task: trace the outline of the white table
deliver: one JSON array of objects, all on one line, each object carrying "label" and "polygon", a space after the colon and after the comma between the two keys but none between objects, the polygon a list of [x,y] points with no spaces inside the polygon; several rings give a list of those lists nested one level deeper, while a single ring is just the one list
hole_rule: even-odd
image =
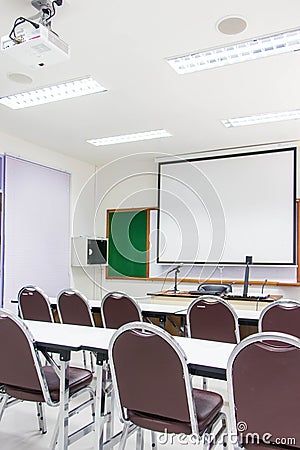
[{"label": "white table", "polygon": [[68,448],[68,442],[69,420],[68,416],[69,406],[69,397],[68,374],[71,352],[92,349],[99,352],[97,355],[97,381],[96,400],[95,437],[97,444],[94,448],[98,448],[99,442],[102,447],[102,437],[101,433],[103,429],[101,425],[101,414],[102,386],[105,382],[103,371],[103,361],[107,360],[107,351],[110,339],[115,330],[100,328],[96,328],[73,325],[32,321],[24,321],[31,332],[36,342],[38,348],[45,351],[58,353],[60,356],[60,394],[59,417],[59,431],[58,450],[64,450]]},{"label": "white table", "polygon": [[[176,315],[185,318],[187,311],[187,307],[168,303],[164,304],[156,303],[150,303],[138,302],[141,309],[144,317],[154,317],[159,318],[161,326],[164,327],[166,321],[167,315]],[[238,320],[240,325],[252,325],[257,326],[259,318],[261,311],[240,309],[234,309],[238,316]],[[99,313],[101,308],[101,300],[88,300],[90,306],[93,311]],[[57,304],[57,299],[54,297],[49,298],[51,305],[55,307]]]},{"label": "white table", "polygon": [[[67,449],[68,443],[68,407],[69,391],[67,382],[70,357],[70,352],[75,351],[86,350],[95,352],[97,355],[97,378],[96,401],[95,436],[96,443],[94,448],[103,448],[102,436],[103,426],[101,415],[102,386],[104,381],[103,374],[103,362],[107,361],[109,342],[115,330],[96,327],[88,327],[73,325],[32,321],[25,321],[34,338],[39,349],[59,353],[61,362],[60,383],[59,431],[59,450],[63,450]],[[227,362],[235,344],[232,344],[188,338],[174,337],[186,353],[188,363],[191,373],[213,378],[222,379],[226,379],[226,372]]]}]

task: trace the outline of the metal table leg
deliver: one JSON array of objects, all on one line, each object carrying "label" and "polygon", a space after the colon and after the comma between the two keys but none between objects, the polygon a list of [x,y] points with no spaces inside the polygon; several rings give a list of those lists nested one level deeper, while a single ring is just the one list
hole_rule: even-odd
[{"label": "metal table leg", "polygon": [[69,370],[70,354],[70,350],[60,354],[60,393],[59,416],[59,425],[58,448],[60,450],[66,450],[68,447],[68,436],[69,414],[68,415],[69,407]]}]

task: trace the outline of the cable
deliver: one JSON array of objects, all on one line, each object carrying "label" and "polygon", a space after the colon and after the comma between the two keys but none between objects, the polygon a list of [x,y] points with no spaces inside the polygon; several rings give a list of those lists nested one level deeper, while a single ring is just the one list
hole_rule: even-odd
[{"label": "cable", "polygon": [[52,11],[53,11],[49,18],[49,20],[56,14],[55,3],[57,6],[61,6],[62,4],[62,0],[56,0],[52,1]]},{"label": "cable", "polygon": [[9,38],[13,40],[14,42],[18,43],[22,42],[17,38],[15,33],[15,29],[21,24],[25,22],[26,22],[30,23],[33,27],[37,29],[39,28],[39,24],[36,23],[30,20],[23,17],[18,17],[15,21],[12,29],[9,35]]},{"label": "cable", "polygon": [[168,272],[167,272],[164,278],[163,283],[161,288],[161,292],[162,292],[167,278],[168,274]]}]

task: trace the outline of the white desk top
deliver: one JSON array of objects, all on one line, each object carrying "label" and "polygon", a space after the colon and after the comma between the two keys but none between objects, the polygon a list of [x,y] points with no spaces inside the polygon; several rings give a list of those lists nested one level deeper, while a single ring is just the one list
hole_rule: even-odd
[{"label": "white desk top", "polygon": [[[116,330],[96,327],[90,327],[33,321],[24,321],[31,332],[36,342],[43,344],[49,344],[61,347],[65,347],[75,351],[84,350],[82,349],[95,351],[108,350],[110,339]],[[198,366],[205,366],[215,368],[226,369],[228,359],[235,345],[231,344],[211,341],[181,337],[175,337],[175,339],[183,349],[186,354],[188,363]]]},{"label": "white desk top", "polygon": [[[143,303],[139,303],[140,307],[141,307],[142,311],[149,312],[159,312],[172,314],[185,315],[187,312],[187,308],[177,305],[163,304]],[[261,311],[247,310],[240,310],[233,308],[237,314],[238,318],[258,320],[260,315]]]},{"label": "white desk top", "polygon": [[193,338],[179,337],[175,337],[175,339],[183,349],[187,357],[187,361],[189,364],[206,366],[209,367],[217,367],[222,369],[226,369],[228,360],[231,353],[236,345],[228,343],[218,342],[203,340]]},{"label": "white desk top", "polygon": [[76,351],[83,349],[83,347],[92,347],[96,350],[108,349],[109,342],[115,330],[97,327],[89,327],[74,325],[33,321],[27,321],[26,319],[25,323],[31,332],[35,340],[40,343],[68,347],[73,350]]},{"label": "white desk top", "polygon": [[[170,304],[164,304],[148,303],[138,302],[139,305],[143,312],[148,312],[161,313],[172,314],[185,315],[187,311],[187,308],[183,306]],[[260,315],[260,311],[239,309],[234,309],[237,314],[239,319],[251,319],[258,320]],[[89,300],[89,304],[91,308],[100,308],[101,303],[100,300]],[[58,300],[55,297],[51,297],[50,300],[51,304],[56,305]]]}]

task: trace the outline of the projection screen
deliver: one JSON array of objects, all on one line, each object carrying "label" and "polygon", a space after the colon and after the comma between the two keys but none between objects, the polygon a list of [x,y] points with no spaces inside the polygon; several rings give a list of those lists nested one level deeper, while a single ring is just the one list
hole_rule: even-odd
[{"label": "projection screen", "polygon": [[193,159],[179,159],[159,163],[158,190],[159,194],[158,235],[157,263],[168,263],[181,262],[189,264],[244,264],[246,256],[253,256],[253,264],[272,265],[295,265],[296,201],[296,147],[252,152],[247,151]]}]

